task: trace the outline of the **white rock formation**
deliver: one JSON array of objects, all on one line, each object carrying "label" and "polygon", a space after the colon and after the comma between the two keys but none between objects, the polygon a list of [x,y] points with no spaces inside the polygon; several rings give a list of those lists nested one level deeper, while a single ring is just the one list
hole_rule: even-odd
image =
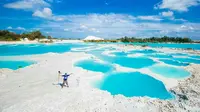
[{"label": "white rock formation", "polygon": [[82,40],[105,40],[103,38],[92,36],[88,36],[84,39]]}]

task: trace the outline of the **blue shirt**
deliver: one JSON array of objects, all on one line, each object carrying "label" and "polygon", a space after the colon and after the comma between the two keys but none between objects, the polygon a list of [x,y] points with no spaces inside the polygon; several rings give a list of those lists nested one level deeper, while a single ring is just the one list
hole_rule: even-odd
[{"label": "blue shirt", "polygon": [[62,75],[63,79],[63,80],[67,80],[68,76],[71,76],[67,74],[64,75]]}]

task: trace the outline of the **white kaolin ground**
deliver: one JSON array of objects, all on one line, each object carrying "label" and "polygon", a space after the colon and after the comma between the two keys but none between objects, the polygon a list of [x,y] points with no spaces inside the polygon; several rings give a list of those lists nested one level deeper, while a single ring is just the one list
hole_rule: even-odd
[{"label": "white kaolin ground", "polygon": [[[40,55],[28,56],[21,57],[21,58],[33,60],[39,63],[15,71],[4,69],[0,69],[0,111],[5,112],[85,112],[83,111],[92,112],[128,112],[139,111],[149,112],[147,111],[155,112],[164,111],[168,112],[170,111],[174,112],[187,111],[200,111],[200,69],[199,71],[200,65],[194,65],[196,64],[189,65],[186,69],[192,73],[191,77],[187,79],[179,80],[175,85],[167,83],[174,83],[169,81],[164,81],[169,85],[174,85],[167,88],[176,93],[176,98],[172,100],[165,100],[155,99],[147,97],[137,97],[127,98],[121,95],[112,96],[109,92],[99,90],[91,86],[93,82],[101,79],[104,74],[89,71],[73,66],[74,62],[80,59],[91,58],[91,55],[84,53],[68,53],[60,54],[56,54],[52,53]],[[71,73],[74,73],[69,78],[69,88],[62,88],[58,85],[58,71]],[[60,77],[59,82],[63,82]],[[166,79],[160,78],[162,80]]]}]

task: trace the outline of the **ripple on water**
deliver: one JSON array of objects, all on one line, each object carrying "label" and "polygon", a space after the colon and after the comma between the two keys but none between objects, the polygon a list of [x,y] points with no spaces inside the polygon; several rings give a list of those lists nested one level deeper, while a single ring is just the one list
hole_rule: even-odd
[{"label": "ripple on water", "polygon": [[169,55],[178,56],[190,56],[186,53],[172,53]]},{"label": "ripple on water", "polygon": [[200,60],[191,58],[175,58],[173,59],[181,62],[191,63],[200,64]]},{"label": "ripple on water", "polygon": [[114,54],[116,56],[127,56],[127,53],[123,52],[115,52],[111,53]]},{"label": "ripple on water", "polygon": [[128,52],[131,53],[141,53],[146,54],[157,53],[157,51],[149,49],[145,50],[135,50]]},{"label": "ripple on water", "polygon": [[121,94],[127,97],[140,96],[147,96],[156,98],[165,99],[172,98],[172,96],[166,89],[164,85],[161,81],[155,79],[147,75],[139,73],[140,72],[134,72],[130,73],[115,73],[106,75],[103,80],[99,82],[96,86],[102,90],[105,90],[109,92],[113,95],[116,95]]},{"label": "ripple on water", "polygon": [[200,56],[198,55],[191,55],[188,57],[194,58],[200,60]]},{"label": "ripple on water", "polygon": [[167,59],[158,59],[161,61],[165,63],[170,65],[181,66],[188,66],[190,64],[188,63],[184,63],[173,60]]},{"label": "ripple on water", "polygon": [[156,58],[173,58],[172,55],[170,55],[162,53],[156,53],[154,54],[148,54],[147,56],[153,57]]}]

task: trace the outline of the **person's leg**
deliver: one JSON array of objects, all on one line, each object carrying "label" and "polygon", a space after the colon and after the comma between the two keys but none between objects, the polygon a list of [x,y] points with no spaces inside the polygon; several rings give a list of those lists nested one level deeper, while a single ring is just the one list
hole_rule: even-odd
[{"label": "person's leg", "polygon": [[67,86],[68,85],[67,80],[64,80],[63,85],[63,86]]},{"label": "person's leg", "polygon": [[69,87],[68,82],[68,80],[66,80],[66,84],[68,88]]},{"label": "person's leg", "polygon": [[65,83],[65,80],[63,80],[63,82],[61,86],[62,86],[62,89]]}]

